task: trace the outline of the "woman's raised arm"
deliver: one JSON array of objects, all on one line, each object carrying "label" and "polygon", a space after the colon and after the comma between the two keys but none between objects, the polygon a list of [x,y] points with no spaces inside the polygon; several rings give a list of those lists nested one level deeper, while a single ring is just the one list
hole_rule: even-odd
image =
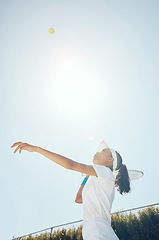
[{"label": "woman's raised arm", "polygon": [[69,170],[71,170],[83,173],[88,175],[97,176],[97,175],[93,167],[93,166],[85,164],[79,163],[61,155],[47,150],[40,147],[31,145],[26,143],[20,142],[16,142],[10,147],[17,147],[14,152],[15,154],[18,149],[20,154],[22,150],[26,150],[30,152],[36,152],[41,154],[59,165],[60,165],[65,168]]}]

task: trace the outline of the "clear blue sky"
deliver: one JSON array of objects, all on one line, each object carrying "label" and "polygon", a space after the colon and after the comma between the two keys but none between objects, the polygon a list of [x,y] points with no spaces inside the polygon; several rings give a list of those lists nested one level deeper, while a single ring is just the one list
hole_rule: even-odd
[{"label": "clear blue sky", "polygon": [[[122,196],[116,191],[116,197],[113,205],[112,212],[158,202],[159,191],[157,186],[159,162],[158,150],[159,120],[159,93],[159,67],[159,27],[159,2],[152,0],[129,1],[123,0],[96,0],[90,1],[86,0],[78,1],[31,0],[27,1],[22,0],[12,1],[0,1],[0,66],[1,70],[0,91],[0,116],[1,144],[0,179],[1,198],[0,213],[1,239],[6,240],[48,227],[76,220],[82,219],[82,205],[76,204],[74,200],[82,179],[81,174],[62,168],[40,154],[24,151],[14,154],[10,146],[15,142],[20,141],[29,143],[63,155],[81,163],[92,164],[92,160],[98,144],[101,140],[105,140],[109,146],[117,150],[121,155],[128,168],[141,170],[146,174],[142,179],[132,182],[132,193]],[[55,29],[55,34],[51,35],[48,31],[51,26]]]}]

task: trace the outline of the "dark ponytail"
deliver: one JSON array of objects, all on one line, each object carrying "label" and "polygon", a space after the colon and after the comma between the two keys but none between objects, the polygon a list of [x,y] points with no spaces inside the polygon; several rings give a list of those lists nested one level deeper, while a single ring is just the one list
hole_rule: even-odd
[{"label": "dark ponytail", "polygon": [[116,151],[117,156],[119,163],[119,170],[115,180],[115,186],[119,188],[117,189],[120,193],[121,194],[130,192],[131,188],[130,190],[130,181],[126,165],[122,164],[122,159],[119,153]]}]

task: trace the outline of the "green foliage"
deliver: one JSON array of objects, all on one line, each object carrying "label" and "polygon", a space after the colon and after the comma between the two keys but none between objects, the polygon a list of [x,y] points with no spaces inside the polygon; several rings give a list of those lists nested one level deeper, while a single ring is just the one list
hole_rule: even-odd
[{"label": "green foliage", "polygon": [[159,209],[156,207],[157,208],[151,207],[148,208],[138,212],[138,215],[132,214],[130,211],[130,215],[124,213],[120,214],[118,213],[114,215],[112,215],[112,226],[115,232],[119,238],[121,240],[131,239],[132,240],[142,240],[140,239],[149,240],[159,240]]},{"label": "green foliage", "polygon": [[139,210],[139,218],[142,237],[146,240],[150,239],[153,240],[159,239],[159,208],[154,209],[149,207],[141,212]]},{"label": "green foliage", "polygon": [[[51,240],[83,240],[82,235],[82,226],[77,227],[79,228],[75,228],[73,227],[68,230],[67,230],[63,228],[62,230],[58,230],[54,231],[51,237]],[[34,237],[31,236],[27,237],[21,239],[23,240],[50,240],[50,233],[45,232],[45,234],[37,235]]]},{"label": "green foliage", "polygon": [[[114,214],[111,218],[112,220],[112,227],[119,238],[121,240],[143,240],[141,239],[148,240],[159,240],[159,208],[150,207],[140,211],[136,214],[133,214],[131,211],[129,214],[119,213]],[[73,227],[68,230],[65,229],[53,231],[53,233],[51,239],[54,240],[83,240],[82,235],[82,225],[77,228]],[[44,233],[46,234],[37,235],[34,237],[30,236],[25,238],[22,238],[22,240],[50,240],[50,233]]]}]

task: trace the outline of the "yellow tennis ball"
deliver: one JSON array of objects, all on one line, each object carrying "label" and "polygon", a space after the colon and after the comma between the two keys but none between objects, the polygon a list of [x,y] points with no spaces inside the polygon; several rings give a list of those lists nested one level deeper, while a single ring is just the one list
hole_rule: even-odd
[{"label": "yellow tennis ball", "polygon": [[54,34],[55,30],[52,28],[50,28],[49,31],[50,34]]}]

